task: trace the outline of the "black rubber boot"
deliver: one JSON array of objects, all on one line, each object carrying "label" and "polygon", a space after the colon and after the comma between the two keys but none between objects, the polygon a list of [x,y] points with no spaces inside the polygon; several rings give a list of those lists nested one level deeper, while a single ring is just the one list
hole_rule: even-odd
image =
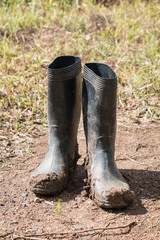
[{"label": "black rubber boot", "polygon": [[48,70],[48,117],[50,133],[49,142],[49,147],[48,152],[45,158],[42,163],[38,166],[32,174],[30,183],[31,189],[35,193],[48,195],[52,194],[56,194],[60,192],[66,188],[72,171],[75,167],[78,156],[77,143],[77,134],[78,126],[80,118],[81,104],[82,87],[81,70],[81,61],[79,57],[73,56],[62,56],[57,58],[49,65]]},{"label": "black rubber boot", "polygon": [[114,159],[116,128],[116,109],[117,87],[117,78],[115,73],[108,65],[100,63],[89,63],[84,65],[83,93],[83,113],[84,127],[87,143],[87,147],[88,157],[87,166],[88,178],[90,186],[90,193],[93,200],[100,206],[106,208],[120,208],[128,206],[134,199],[134,194],[130,191],[129,186],[117,168]]}]

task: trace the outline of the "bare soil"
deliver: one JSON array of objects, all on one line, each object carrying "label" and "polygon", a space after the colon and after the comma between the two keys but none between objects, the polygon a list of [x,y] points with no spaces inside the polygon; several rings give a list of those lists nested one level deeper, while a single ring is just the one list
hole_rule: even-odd
[{"label": "bare soil", "polygon": [[[135,200],[133,204],[127,208],[119,210],[105,210],[99,207],[88,197],[84,196],[84,190],[86,174],[84,167],[84,160],[86,153],[85,139],[81,120],[78,133],[79,152],[81,155],[74,175],[71,180],[67,189],[56,197],[46,197],[36,196],[29,189],[30,174],[42,160],[47,152],[48,142],[48,130],[42,129],[42,136],[37,138],[27,137],[22,141],[18,139],[13,140],[3,139],[3,144],[6,144],[6,154],[2,154],[0,174],[0,220],[1,224],[0,231],[0,239],[61,239],[105,239],[109,240],[132,239],[152,239],[156,240],[160,239],[160,163],[159,159],[160,153],[160,130],[158,121],[145,123],[136,123],[123,117],[118,116],[116,147],[116,162],[123,175],[129,183],[132,189],[135,193]],[[28,152],[24,151],[28,145]],[[58,202],[60,203],[58,208]]]}]

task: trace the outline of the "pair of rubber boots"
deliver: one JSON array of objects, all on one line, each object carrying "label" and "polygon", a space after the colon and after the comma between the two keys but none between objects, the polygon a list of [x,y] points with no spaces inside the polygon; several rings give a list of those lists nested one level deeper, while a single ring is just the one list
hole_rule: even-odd
[{"label": "pair of rubber boots", "polygon": [[48,68],[48,117],[50,133],[49,142],[49,147],[48,152],[45,158],[32,174],[30,183],[31,189],[34,193],[48,195],[52,194],[54,195],[60,192],[66,188],[72,172],[75,168],[78,157],[77,133],[80,118],[81,106],[83,104],[83,120],[87,146],[87,165],[88,181],[90,185],[90,193],[93,200],[100,206],[106,208],[120,208],[128,206],[134,199],[134,195],[129,186],[117,168],[114,159],[116,128],[116,109],[117,87],[117,78],[115,73],[108,65],[100,63],[88,63],[84,65],[83,86],[82,91],[82,70],[80,57],[74,56],[60,56],[51,63]]}]

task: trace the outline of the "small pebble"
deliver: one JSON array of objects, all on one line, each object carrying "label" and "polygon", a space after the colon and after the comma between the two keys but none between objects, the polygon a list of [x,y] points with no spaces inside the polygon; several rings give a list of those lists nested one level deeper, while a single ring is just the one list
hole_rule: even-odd
[{"label": "small pebble", "polygon": [[11,203],[16,203],[16,200],[15,202],[12,198]]},{"label": "small pebble", "polygon": [[56,232],[61,232],[62,230],[61,229],[57,229]]},{"label": "small pebble", "polygon": [[81,193],[81,196],[84,197],[88,196],[88,192],[85,190],[84,189]]},{"label": "small pebble", "polygon": [[3,182],[4,180],[4,178],[2,177],[0,177],[0,182]]},{"label": "small pebble", "polygon": [[24,203],[22,203],[22,207],[26,207],[27,205]]},{"label": "small pebble", "polygon": [[75,205],[71,207],[73,208],[71,209],[78,208],[78,205]]},{"label": "small pebble", "polygon": [[75,227],[75,230],[82,230],[84,228],[79,227]]},{"label": "small pebble", "polygon": [[88,229],[92,229],[94,227],[89,225],[87,227]]},{"label": "small pebble", "polygon": [[27,197],[28,195],[28,193],[24,193],[23,192],[22,197]]},{"label": "small pebble", "polygon": [[39,203],[41,203],[41,199],[40,198],[36,198],[35,197],[34,202]]},{"label": "small pebble", "polygon": [[91,200],[89,198],[86,202],[88,203],[86,204],[91,204],[95,203]]},{"label": "small pebble", "polygon": [[95,234],[95,232],[93,231],[88,233],[91,235]]},{"label": "small pebble", "polygon": [[37,231],[37,228],[32,228],[32,230],[33,232]]}]

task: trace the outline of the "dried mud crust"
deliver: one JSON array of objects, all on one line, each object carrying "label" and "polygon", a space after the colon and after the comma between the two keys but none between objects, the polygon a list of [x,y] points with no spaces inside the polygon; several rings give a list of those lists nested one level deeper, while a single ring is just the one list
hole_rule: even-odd
[{"label": "dried mud crust", "polygon": [[135,197],[134,192],[132,191],[119,188],[117,189],[112,189],[108,191],[105,192],[105,195],[107,199],[107,203],[106,201],[104,204],[96,199],[95,200],[96,203],[100,206],[106,208],[121,208],[126,207],[132,203],[134,201]]},{"label": "dried mud crust", "polygon": [[66,188],[69,178],[66,174],[63,174],[59,176],[53,172],[52,172],[48,174],[39,174],[35,176],[32,177],[30,183],[31,190],[35,193],[40,194],[48,195],[53,194],[57,194],[59,193]]},{"label": "dried mud crust", "polygon": [[67,186],[70,179],[73,174],[76,167],[77,162],[80,157],[80,156],[78,153],[78,143],[76,146],[75,155],[74,159],[67,160],[70,162],[69,173],[67,174],[63,173],[59,175],[55,174],[57,173],[52,172],[48,174],[39,174],[31,177],[30,184],[31,191],[32,191],[37,194],[50,195],[55,195],[63,191]]},{"label": "dried mud crust", "polygon": [[121,208],[126,207],[131,204],[134,200],[135,199],[135,195],[133,191],[120,188],[114,188],[107,191],[104,192],[106,193],[102,193],[106,198],[105,202],[102,201],[97,198],[94,190],[94,183],[91,183],[91,172],[89,162],[89,157],[87,153],[87,157],[85,159],[85,168],[87,172],[88,177],[87,178],[85,181],[86,181],[86,187],[83,189],[86,191],[86,195],[88,194],[90,198],[96,202],[97,204],[98,205],[103,208]]}]

